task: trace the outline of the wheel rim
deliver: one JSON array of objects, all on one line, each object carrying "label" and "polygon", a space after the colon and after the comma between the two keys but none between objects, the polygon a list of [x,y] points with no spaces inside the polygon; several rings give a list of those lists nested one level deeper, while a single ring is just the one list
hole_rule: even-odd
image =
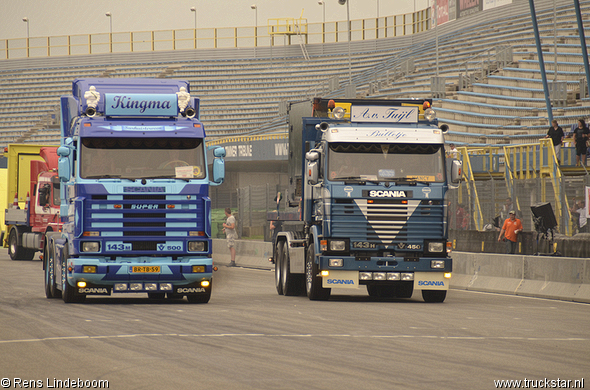
[{"label": "wheel rim", "polygon": [[13,256],[16,253],[17,249],[17,240],[16,235],[14,230],[12,230],[10,234],[10,251]]},{"label": "wheel rim", "polygon": [[306,264],[306,286],[307,292],[310,292],[312,287],[312,262],[308,253]]}]

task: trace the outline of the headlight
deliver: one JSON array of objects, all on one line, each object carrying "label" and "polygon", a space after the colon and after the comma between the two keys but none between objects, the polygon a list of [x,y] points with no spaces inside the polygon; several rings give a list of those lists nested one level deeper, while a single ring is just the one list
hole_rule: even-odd
[{"label": "headlight", "polygon": [[331,240],[330,243],[330,251],[342,251],[346,250],[346,241],[342,240]]},{"label": "headlight", "polygon": [[329,266],[332,267],[343,267],[343,259],[329,259]]},{"label": "headlight", "polygon": [[372,280],[373,276],[372,272],[359,272],[359,279],[362,280]]},{"label": "headlight", "polygon": [[84,252],[99,252],[100,250],[100,246],[99,242],[82,242],[81,245],[81,251]]},{"label": "headlight", "polygon": [[431,260],[431,268],[436,269],[444,269],[445,267],[445,261],[443,260]]},{"label": "headlight", "polygon": [[428,243],[428,251],[432,253],[441,253],[444,251],[445,247],[443,242],[432,242]]},{"label": "headlight", "polygon": [[434,110],[431,108],[429,108],[424,111],[424,118],[428,121],[432,121],[436,118],[436,114]]},{"label": "headlight", "polygon": [[386,280],[386,273],[384,272],[374,272],[373,275],[373,280]]},{"label": "headlight", "polygon": [[191,252],[201,252],[206,251],[206,241],[189,241],[188,244],[188,251]]}]

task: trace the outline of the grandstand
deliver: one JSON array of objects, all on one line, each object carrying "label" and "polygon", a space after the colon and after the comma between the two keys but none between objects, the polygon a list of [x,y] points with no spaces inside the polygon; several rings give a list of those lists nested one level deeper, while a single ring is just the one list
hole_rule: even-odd
[{"label": "grandstand", "polygon": [[[530,142],[546,132],[548,120],[528,1],[513,0],[512,4],[474,14],[416,34],[351,41],[350,65],[347,44],[342,42],[307,44],[308,59],[303,55],[299,45],[272,47],[184,50],[138,53],[116,53],[37,58],[0,59],[0,147],[12,142],[54,143],[59,142],[58,97],[68,93],[73,79],[87,77],[169,77],[187,79],[192,85],[191,93],[201,98],[201,117],[211,138],[233,136],[286,133],[286,102],[319,95],[326,97],[345,97],[349,78],[349,67],[356,97],[393,98],[434,97],[441,123],[448,123],[451,129],[448,140],[463,145],[516,144]],[[557,0],[557,36],[554,35],[553,0],[535,1],[548,77],[567,83],[566,105],[554,110],[553,115],[563,126],[590,112],[590,101],[585,90],[585,77],[573,1]],[[432,92],[431,77],[443,77],[443,88]],[[590,1],[582,1],[581,5],[585,22],[589,19]]]}]

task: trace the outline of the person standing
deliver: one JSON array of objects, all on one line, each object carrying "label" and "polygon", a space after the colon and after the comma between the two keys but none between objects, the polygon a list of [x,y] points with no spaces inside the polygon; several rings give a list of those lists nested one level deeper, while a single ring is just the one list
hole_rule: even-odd
[{"label": "person standing", "polygon": [[506,245],[506,254],[514,254],[517,246],[517,236],[523,229],[522,225],[521,220],[516,218],[515,210],[510,210],[509,214],[509,218],[505,220],[502,228],[499,235],[498,240],[499,242],[502,241],[503,234],[505,239]]},{"label": "person standing", "polygon": [[586,166],[587,146],[587,142],[590,132],[584,120],[579,118],[577,127],[574,131],[574,142],[576,150],[576,166],[582,165]]},{"label": "person standing", "polygon": [[551,123],[553,124],[549,129],[547,134],[545,138],[551,138],[552,140],[556,156],[557,156],[558,164],[561,164],[560,157],[560,152],[562,143],[565,137],[563,130],[558,124],[557,120],[553,119]]},{"label": "person standing", "polygon": [[231,213],[231,208],[225,208],[225,215],[227,219],[225,223],[223,223],[223,230],[226,235],[227,244],[230,251],[230,257],[231,261],[230,262],[229,267],[236,267],[235,259],[236,255],[235,246],[235,240],[237,237],[236,228],[236,222],[235,218]]}]

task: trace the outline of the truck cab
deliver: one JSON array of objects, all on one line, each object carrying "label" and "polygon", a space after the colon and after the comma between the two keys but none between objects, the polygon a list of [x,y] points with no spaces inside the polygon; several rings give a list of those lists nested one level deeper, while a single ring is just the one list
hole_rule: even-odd
[{"label": "truck cab", "polygon": [[298,293],[303,291],[302,280],[309,299],[328,299],[332,289],[358,288],[365,285],[370,296],[410,298],[414,290],[421,290],[425,301],[440,302],[445,300],[452,268],[447,239],[448,229],[445,195],[450,183],[457,183],[460,179],[460,163],[454,160],[447,171],[444,144],[444,129],[438,127],[428,100],[393,101],[335,100],[316,99],[313,103],[313,116],[299,118],[298,106],[292,107],[295,114],[291,147],[299,149],[299,169],[293,171],[293,199],[302,203],[301,233],[285,232],[277,239],[276,280],[279,293]]}]

